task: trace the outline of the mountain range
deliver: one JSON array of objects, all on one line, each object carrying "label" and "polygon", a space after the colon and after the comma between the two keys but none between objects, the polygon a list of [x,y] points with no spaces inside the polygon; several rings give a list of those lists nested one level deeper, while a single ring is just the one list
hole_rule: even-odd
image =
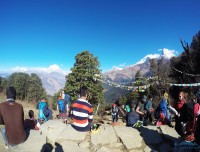
[{"label": "mountain range", "polygon": [[[59,68],[55,65],[52,65],[46,70],[40,68],[28,69],[14,69],[14,72],[23,72],[29,74],[34,73],[38,75],[42,81],[43,86],[45,89],[48,95],[54,95],[55,92],[56,94],[59,90],[64,88],[66,80],[66,78],[65,80],[66,74],[59,70],[55,70]],[[10,77],[8,76],[12,74],[12,72],[3,72],[5,73],[0,73],[0,76],[5,78]]]},{"label": "mountain range", "polygon": [[[129,82],[134,81],[136,72],[140,70],[141,75],[144,76],[148,76],[150,71],[150,67],[149,60],[154,58],[155,59],[165,58],[167,60],[174,56],[174,52],[167,49],[162,49],[162,53],[160,54],[151,54],[147,55],[135,64],[127,66],[123,68],[121,68],[114,66],[112,70],[103,73],[103,76],[107,79],[113,82],[125,83]],[[51,95],[55,95],[53,94],[56,93],[61,89],[64,88],[66,81],[65,76],[66,78],[66,73],[61,70],[57,65],[51,65],[50,67],[46,69],[47,68],[16,68],[15,67],[14,72],[24,72],[29,74],[34,73],[35,73],[41,78],[42,82],[43,85],[46,90],[47,94]],[[13,72],[0,72],[0,76],[3,77],[8,77]],[[104,83],[104,89],[108,91],[113,89],[108,89],[108,86],[105,88],[106,85]]]},{"label": "mountain range", "polygon": [[158,59],[156,60],[163,58],[166,60],[170,60],[170,58],[175,56],[174,52],[170,51],[167,49],[163,49],[161,54],[151,54],[147,55],[135,64],[127,66],[123,68],[114,67],[113,70],[103,73],[103,76],[108,80],[121,83],[128,83],[132,81],[134,81],[136,72],[139,71],[140,71],[141,76],[145,76],[146,77],[150,76],[150,62],[149,64],[150,59]]}]

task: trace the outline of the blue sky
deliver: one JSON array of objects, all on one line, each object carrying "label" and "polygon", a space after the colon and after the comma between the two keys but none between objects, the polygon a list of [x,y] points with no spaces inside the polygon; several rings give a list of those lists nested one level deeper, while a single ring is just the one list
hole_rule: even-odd
[{"label": "blue sky", "polygon": [[200,0],[120,0],[23,0],[0,0],[0,71],[4,71],[9,70],[15,67],[38,67],[47,68],[52,65],[56,65],[65,71],[69,71],[75,61],[74,57],[79,53],[85,50],[89,50],[93,55],[99,59],[100,63],[100,68],[104,72],[112,69],[113,66],[121,67],[134,64],[148,54],[154,54],[161,53],[157,50],[165,48],[176,51],[180,54],[183,50],[180,41],[180,37],[190,44],[194,35],[200,30]]}]

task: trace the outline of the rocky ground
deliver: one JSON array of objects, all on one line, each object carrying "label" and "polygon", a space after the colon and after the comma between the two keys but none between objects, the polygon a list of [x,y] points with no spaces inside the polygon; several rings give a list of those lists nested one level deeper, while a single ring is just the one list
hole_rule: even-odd
[{"label": "rocky ground", "polygon": [[[27,140],[22,144],[6,149],[1,134],[0,137],[0,152],[40,152],[83,152],[168,152],[175,151],[173,152],[181,151],[179,152],[186,151],[184,152],[193,151],[200,151],[199,145],[188,148],[185,145],[192,144],[189,142],[185,142],[181,140],[179,136],[174,129],[169,127],[165,125],[161,126],[147,126],[138,128],[126,127],[120,118],[118,123],[111,123],[111,117],[108,113],[102,117],[96,116],[94,118],[94,123],[100,124],[100,128],[98,132],[94,133],[88,132],[78,132],[73,129],[70,124],[71,120],[69,119],[67,124],[62,123],[62,120],[56,119],[57,111],[54,111],[53,119],[41,125],[40,131],[31,130],[30,134]],[[29,104],[23,104],[25,116],[26,119],[28,112],[31,109],[35,111],[36,116],[37,112],[34,106]],[[178,145],[182,145],[184,146],[176,146]]]},{"label": "rocky ground", "polygon": [[157,152],[155,151],[162,152],[177,151],[181,151],[180,148],[176,149],[175,144],[183,143],[179,136],[174,129],[169,127],[165,125],[159,127],[157,126],[149,126],[137,128],[127,127],[120,121],[116,123],[111,123],[110,116],[105,116],[103,119],[96,117],[94,122],[100,124],[100,128],[98,132],[94,133],[88,132],[78,132],[73,129],[70,124],[64,124],[60,119],[51,120],[41,125],[40,131],[31,130],[30,135],[24,143],[14,147],[10,147],[7,149],[5,149],[3,142],[2,136],[0,136],[0,151],[19,152],[56,152],[70,151],[71,152]]}]

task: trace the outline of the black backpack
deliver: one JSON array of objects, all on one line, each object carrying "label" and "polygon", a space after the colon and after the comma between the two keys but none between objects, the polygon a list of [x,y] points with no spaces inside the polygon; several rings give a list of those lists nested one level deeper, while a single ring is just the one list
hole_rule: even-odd
[{"label": "black backpack", "polygon": [[195,103],[191,102],[187,102],[189,103],[185,103],[181,109],[180,112],[180,117],[176,117],[176,120],[175,129],[180,136],[182,136],[186,134],[187,134],[187,123],[190,122],[194,121],[194,122],[195,124],[195,119],[194,115],[195,111],[194,112]]}]

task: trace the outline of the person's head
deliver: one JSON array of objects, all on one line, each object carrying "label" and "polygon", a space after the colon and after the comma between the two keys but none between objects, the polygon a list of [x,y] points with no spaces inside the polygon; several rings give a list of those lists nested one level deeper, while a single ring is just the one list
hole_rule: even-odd
[{"label": "person's head", "polygon": [[192,95],[190,99],[191,102],[197,103],[197,97],[194,95]]},{"label": "person's head", "polygon": [[146,102],[147,100],[147,96],[145,95],[143,95],[142,100],[142,102]]},{"label": "person's head", "polygon": [[80,97],[88,97],[89,93],[89,91],[87,87],[86,86],[82,86],[80,89]]},{"label": "person's head", "polygon": [[169,96],[169,95],[166,91],[164,94],[164,97],[167,101]]},{"label": "person's head", "polygon": [[33,110],[29,110],[29,114],[28,112],[30,118],[34,118],[34,111]]},{"label": "person's head", "polygon": [[179,100],[185,99],[184,98],[184,94],[185,93],[181,92],[179,94]]},{"label": "person's head", "polygon": [[57,100],[58,98],[58,100],[62,99],[62,96],[58,96]]},{"label": "person's head", "polygon": [[41,101],[44,102],[46,102],[46,97],[42,97]]},{"label": "person's head", "polygon": [[153,100],[153,96],[151,95],[149,95],[149,99],[152,100]]},{"label": "person's head", "polygon": [[112,107],[116,107],[116,104],[114,103],[113,102]]},{"label": "person's head", "polygon": [[6,91],[6,95],[8,99],[11,98],[13,98],[15,101],[16,97],[16,91],[14,87],[10,86],[11,87],[8,87]]},{"label": "person's head", "polygon": [[136,101],[133,101],[131,105],[132,111],[135,110],[137,103]]}]

